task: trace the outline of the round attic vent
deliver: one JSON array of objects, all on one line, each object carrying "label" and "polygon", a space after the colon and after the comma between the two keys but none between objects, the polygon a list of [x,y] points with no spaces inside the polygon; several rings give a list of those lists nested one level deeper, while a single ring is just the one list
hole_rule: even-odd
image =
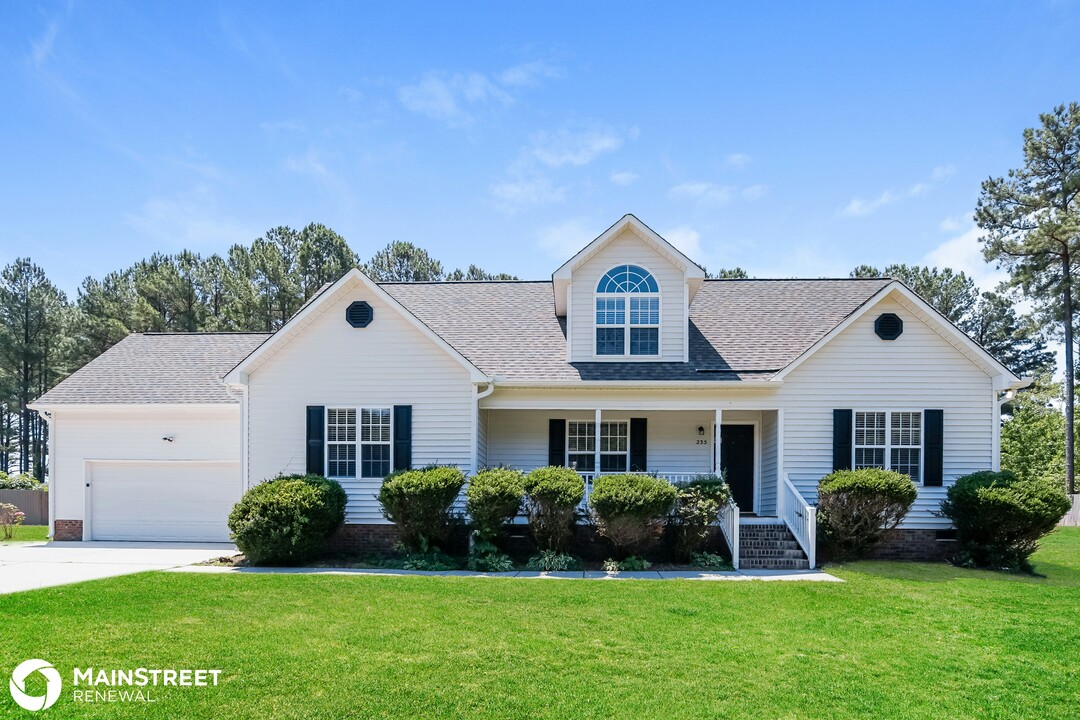
[{"label": "round attic vent", "polygon": [[876,334],[883,340],[891,341],[897,339],[903,332],[903,321],[896,314],[890,313],[884,313],[877,318],[874,325]]},{"label": "round attic vent", "polygon": [[370,324],[373,318],[373,309],[368,303],[361,301],[357,301],[350,304],[346,310],[346,320],[353,328],[363,328]]}]

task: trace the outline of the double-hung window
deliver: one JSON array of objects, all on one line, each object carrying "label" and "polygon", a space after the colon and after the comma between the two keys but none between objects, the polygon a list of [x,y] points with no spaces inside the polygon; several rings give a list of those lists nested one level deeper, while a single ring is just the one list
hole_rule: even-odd
[{"label": "double-hung window", "polygon": [[391,469],[391,408],[331,408],[326,411],[327,429],[326,437],[328,477],[345,478],[382,478],[389,474]]},{"label": "double-hung window", "polygon": [[921,483],[922,453],[922,412],[894,412],[872,411],[854,413],[854,468],[883,468],[909,475],[915,483]]},{"label": "double-hung window", "polygon": [[646,269],[632,265],[622,265],[609,270],[598,283],[595,303],[596,315],[596,356],[655,356],[659,354],[660,305],[659,287],[655,279]]},{"label": "double-hung window", "polygon": [[567,465],[573,467],[582,472],[594,472],[596,460],[596,442],[599,441],[600,472],[626,472],[629,466],[629,442],[628,423],[624,421],[606,421],[600,423],[599,439],[597,436],[595,422],[567,422]]}]

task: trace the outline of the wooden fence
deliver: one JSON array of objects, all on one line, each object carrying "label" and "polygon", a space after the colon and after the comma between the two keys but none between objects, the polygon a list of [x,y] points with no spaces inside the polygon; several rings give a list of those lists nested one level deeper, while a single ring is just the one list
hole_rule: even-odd
[{"label": "wooden fence", "polygon": [[48,525],[48,493],[36,490],[22,490],[0,489],[0,503],[8,503],[17,506],[26,516],[23,525]]}]

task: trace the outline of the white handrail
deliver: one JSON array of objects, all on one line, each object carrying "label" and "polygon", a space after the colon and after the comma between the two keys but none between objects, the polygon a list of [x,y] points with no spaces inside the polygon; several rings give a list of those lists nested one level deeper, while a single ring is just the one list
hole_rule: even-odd
[{"label": "white handrail", "polygon": [[740,510],[732,497],[719,511],[719,524],[727,542],[732,555],[732,566],[734,570],[739,570],[739,542]]},{"label": "white handrail", "polygon": [[816,568],[816,507],[810,505],[792,483],[789,477],[785,472],[783,485],[778,495],[778,509],[780,516],[791,531],[806,555],[811,569]]}]

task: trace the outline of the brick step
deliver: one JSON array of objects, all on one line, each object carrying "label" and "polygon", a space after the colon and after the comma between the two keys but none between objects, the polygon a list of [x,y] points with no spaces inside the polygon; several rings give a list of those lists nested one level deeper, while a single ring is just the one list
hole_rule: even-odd
[{"label": "brick step", "polygon": [[757,569],[786,570],[809,570],[809,565],[808,560],[804,559],[793,559],[789,558],[785,559],[769,558],[771,559],[740,559],[740,569],[752,570]]},{"label": "brick step", "polygon": [[764,540],[740,538],[740,548],[772,548],[795,549],[799,548],[798,542],[790,539],[778,540]]},{"label": "brick step", "polygon": [[806,559],[804,554],[800,549],[792,550],[769,550],[753,549],[744,553],[740,547],[740,560],[749,559],[780,558]]}]

